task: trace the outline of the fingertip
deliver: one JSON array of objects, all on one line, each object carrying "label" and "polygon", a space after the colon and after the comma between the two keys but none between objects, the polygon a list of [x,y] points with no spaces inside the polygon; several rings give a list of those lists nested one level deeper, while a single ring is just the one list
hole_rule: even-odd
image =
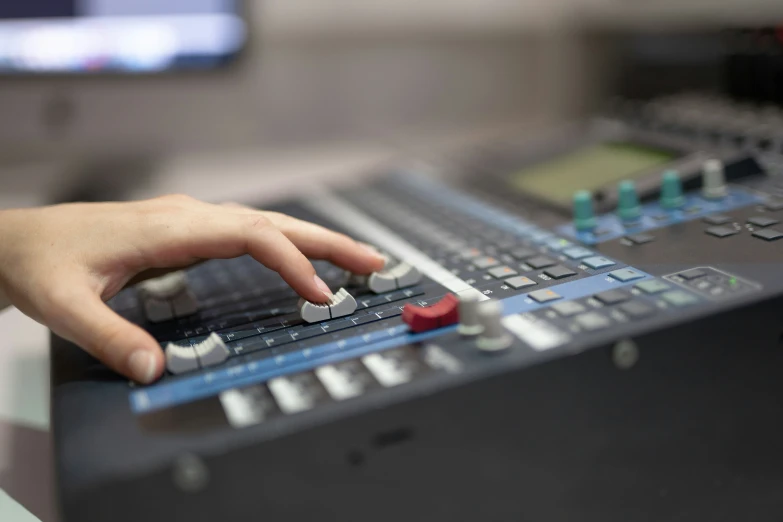
[{"label": "fingertip", "polygon": [[366,243],[357,242],[358,246],[362,249],[368,269],[367,272],[373,272],[383,270],[386,263],[386,258],[374,247]]},{"label": "fingertip", "polygon": [[142,384],[149,384],[158,378],[162,372],[163,358],[161,353],[156,353],[148,349],[140,348],[131,353],[128,359],[128,363],[129,377]]}]

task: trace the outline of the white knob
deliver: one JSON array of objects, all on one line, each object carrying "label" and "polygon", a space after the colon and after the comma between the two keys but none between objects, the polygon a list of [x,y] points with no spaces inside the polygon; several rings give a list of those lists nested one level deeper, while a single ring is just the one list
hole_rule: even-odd
[{"label": "white knob", "polygon": [[469,292],[460,297],[459,308],[459,317],[460,321],[458,327],[458,333],[464,336],[474,336],[479,334],[483,331],[484,327],[480,321],[478,312],[481,301],[478,295],[474,292]]},{"label": "white knob", "polygon": [[494,300],[490,300],[479,303],[478,308],[478,315],[479,321],[483,327],[483,332],[477,340],[477,346],[480,350],[488,352],[495,352],[504,350],[511,346],[513,339],[511,335],[501,322],[503,309],[500,301]]},{"label": "white knob", "polygon": [[725,178],[724,167],[721,161],[713,159],[704,162],[702,173],[702,197],[709,199],[719,199],[724,198],[727,194],[727,188]]}]

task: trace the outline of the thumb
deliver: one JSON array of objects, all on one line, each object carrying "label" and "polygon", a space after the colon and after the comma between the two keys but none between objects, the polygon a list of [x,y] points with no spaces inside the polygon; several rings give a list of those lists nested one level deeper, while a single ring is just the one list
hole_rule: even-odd
[{"label": "thumb", "polygon": [[94,293],[87,288],[70,288],[52,296],[44,318],[54,332],[78,345],[93,356],[114,370],[139,383],[148,384],[160,376],[165,364],[163,353],[157,341],[141,328],[116,314]]}]

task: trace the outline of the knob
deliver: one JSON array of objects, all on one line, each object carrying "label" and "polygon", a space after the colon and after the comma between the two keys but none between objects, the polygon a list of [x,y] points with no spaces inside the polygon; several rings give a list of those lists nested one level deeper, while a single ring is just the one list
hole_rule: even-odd
[{"label": "knob", "polygon": [[721,161],[712,159],[705,162],[702,171],[702,196],[707,199],[723,199],[728,193],[725,178],[724,167]]},{"label": "knob", "polygon": [[662,177],[660,204],[663,208],[670,209],[674,209],[682,207],[685,202],[682,192],[682,183],[677,172],[672,170],[667,170]]},{"label": "knob", "polygon": [[584,190],[580,190],[575,193],[573,197],[573,205],[574,225],[577,231],[588,231],[596,228],[596,219],[594,213],[592,197],[591,192]]},{"label": "knob", "polygon": [[641,209],[634,182],[629,180],[624,180],[618,186],[618,206],[617,213],[622,220],[628,222],[633,222],[638,220],[641,215]]},{"label": "knob", "polygon": [[469,292],[460,297],[459,308],[459,318],[458,333],[464,336],[474,336],[480,334],[484,329],[483,325],[479,320],[478,310],[481,302],[479,296],[474,292]]},{"label": "knob", "polygon": [[501,321],[503,308],[501,302],[496,300],[488,300],[480,303],[478,307],[478,316],[480,324],[483,326],[483,331],[475,343],[480,351],[493,352],[501,351],[508,348],[512,344],[513,340],[511,335],[503,325]]},{"label": "knob", "polygon": [[402,319],[409,327],[411,331],[418,333],[427,331],[457,323],[458,319],[458,312],[459,300],[455,295],[450,293],[443,297],[439,302],[434,305],[425,307],[409,303],[405,305],[402,311]]}]

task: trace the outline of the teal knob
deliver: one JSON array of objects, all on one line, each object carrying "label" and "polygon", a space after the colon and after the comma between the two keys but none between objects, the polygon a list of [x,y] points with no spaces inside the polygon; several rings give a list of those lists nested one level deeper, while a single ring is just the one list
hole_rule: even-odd
[{"label": "teal knob", "polygon": [[582,190],[575,193],[573,197],[573,203],[574,225],[578,231],[588,231],[596,228],[596,219],[594,213],[592,197],[591,192]]},{"label": "teal knob", "polygon": [[634,182],[627,180],[621,182],[618,186],[618,202],[617,213],[622,220],[628,222],[637,221],[641,215],[641,209]]},{"label": "teal knob", "polygon": [[682,207],[685,202],[682,192],[682,183],[677,172],[672,170],[669,170],[663,173],[661,188],[660,204],[663,208],[670,209],[674,209]]}]

